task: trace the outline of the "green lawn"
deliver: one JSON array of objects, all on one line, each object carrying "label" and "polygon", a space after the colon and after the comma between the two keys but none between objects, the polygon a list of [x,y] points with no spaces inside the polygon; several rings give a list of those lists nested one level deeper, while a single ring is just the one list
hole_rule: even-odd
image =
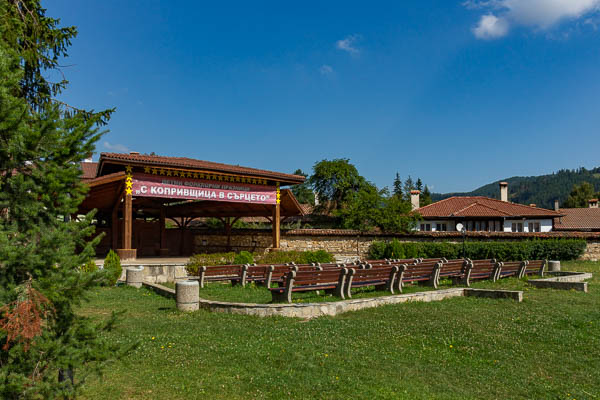
[{"label": "green lawn", "polygon": [[[126,310],[118,329],[110,334],[113,341],[141,343],[126,360],[114,363],[106,370],[104,377],[87,381],[82,398],[97,399],[130,398],[134,399],[245,398],[373,398],[448,399],[483,398],[600,399],[600,275],[596,275],[589,285],[590,293],[529,288],[525,282],[511,279],[495,283],[479,282],[475,286],[526,290],[524,302],[471,298],[454,298],[440,302],[393,305],[307,321],[280,317],[267,318],[199,312],[187,314],[176,311],[174,302],[147,290],[124,287],[99,289],[80,312],[99,318],[106,318],[111,310]],[[568,263],[562,268],[600,273],[600,263]]]}]

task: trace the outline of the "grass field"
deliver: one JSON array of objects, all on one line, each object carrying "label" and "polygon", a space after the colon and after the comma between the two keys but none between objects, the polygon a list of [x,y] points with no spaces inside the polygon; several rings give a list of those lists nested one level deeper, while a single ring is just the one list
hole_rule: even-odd
[{"label": "grass field", "polygon": [[102,378],[94,378],[86,383],[82,397],[90,399],[289,398],[354,398],[467,399],[471,398],[592,399],[600,397],[600,263],[573,262],[562,265],[564,269],[595,272],[587,293],[530,288],[524,281],[509,279],[495,283],[481,282],[474,286],[525,290],[524,302],[471,298],[455,298],[437,302],[393,305],[307,321],[280,317],[267,318],[199,312],[187,314],[176,311],[174,302],[144,289],[104,288],[95,292],[80,313],[103,319],[113,310],[126,310],[116,331],[110,333],[111,340],[125,343],[140,342],[139,347],[125,360],[111,364]]}]

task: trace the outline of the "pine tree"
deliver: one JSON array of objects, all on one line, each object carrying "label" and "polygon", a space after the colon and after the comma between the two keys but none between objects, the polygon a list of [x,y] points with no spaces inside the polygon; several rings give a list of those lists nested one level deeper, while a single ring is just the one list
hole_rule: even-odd
[{"label": "pine tree", "polygon": [[413,181],[410,175],[409,175],[407,179],[405,180],[403,188],[404,196],[405,201],[410,201],[411,191],[415,189],[415,186]]},{"label": "pine tree", "polygon": [[402,186],[402,181],[398,172],[397,171],[393,184],[393,195],[401,199],[402,199],[403,195]]},{"label": "pine tree", "polygon": [[415,185],[415,189],[420,191],[421,193],[423,190],[423,184],[420,178],[418,178],[416,183]]},{"label": "pine tree", "polygon": [[[66,86],[67,81],[49,82],[43,74],[57,68],[76,32],[74,27],[60,28],[58,20],[46,16],[38,0],[4,0],[0,5],[0,165],[0,348],[0,398],[72,398],[89,373],[88,369],[121,354],[124,349],[106,342],[99,334],[113,326],[114,317],[103,323],[94,323],[76,313],[76,308],[85,297],[85,292],[105,281],[103,272],[80,272],[79,268],[90,261],[99,238],[93,239],[92,214],[70,221],[68,216],[74,214],[86,191],[79,180],[79,163],[92,153],[100,134],[98,126],[108,120],[112,109],[98,113],[75,109],[54,99]],[[74,373],[78,374],[75,381],[69,379]]]},{"label": "pine tree", "polygon": [[427,185],[425,185],[425,188],[422,194],[419,199],[420,207],[422,207],[428,205],[432,203],[431,193]]}]

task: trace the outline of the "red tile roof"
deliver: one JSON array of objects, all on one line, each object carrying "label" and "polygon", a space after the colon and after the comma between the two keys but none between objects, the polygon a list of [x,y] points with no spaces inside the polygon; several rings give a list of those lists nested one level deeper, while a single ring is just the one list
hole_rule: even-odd
[{"label": "red tile roof", "polygon": [[102,167],[102,163],[108,163],[112,161],[123,162],[135,164],[154,165],[170,167],[176,167],[205,170],[254,176],[268,178],[286,183],[295,184],[304,182],[305,178],[302,176],[271,171],[213,162],[194,159],[183,157],[170,157],[154,155],[128,154],[122,153],[101,153],[99,162]]},{"label": "red tile roof", "polygon": [[565,216],[559,218],[555,218],[554,223],[554,230],[596,231],[600,231],[600,208],[565,208],[558,211]]},{"label": "red tile roof", "polygon": [[507,218],[514,217],[559,217],[561,214],[555,211],[508,202],[480,196],[471,196],[467,197],[451,197],[420,208],[415,210],[425,218],[473,217],[492,217],[496,218],[501,217]]},{"label": "red tile roof", "polygon": [[98,167],[98,163],[96,162],[82,162],[81,164],[80,162],[82,172],[82,176],[81,179],[85,181],[88,180],[92,179],[96,177]]}]

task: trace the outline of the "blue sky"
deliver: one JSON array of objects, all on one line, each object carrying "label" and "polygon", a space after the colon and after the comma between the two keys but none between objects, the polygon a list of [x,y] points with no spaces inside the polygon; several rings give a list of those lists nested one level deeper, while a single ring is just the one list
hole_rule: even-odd
[{"label": "blue sky", "polygon": [[363,176],[380,186],[390,186],[395,175],[419,177],[437,192],[470,190],[492,181],[517,175],[537,175],[564,168],[599,166],[600,78],[600,0],[525,0],[373,2],[288,2],[80,1],[53,0],[44,2],[48,14],[80,29],[62,69],[71,84],[62,99],[74,105],[96,109],[117,108],[97,151],[134,151],[195,158],[287,172],[300,168],[309,173],[314,163],[322,159],[349,158]]}]

